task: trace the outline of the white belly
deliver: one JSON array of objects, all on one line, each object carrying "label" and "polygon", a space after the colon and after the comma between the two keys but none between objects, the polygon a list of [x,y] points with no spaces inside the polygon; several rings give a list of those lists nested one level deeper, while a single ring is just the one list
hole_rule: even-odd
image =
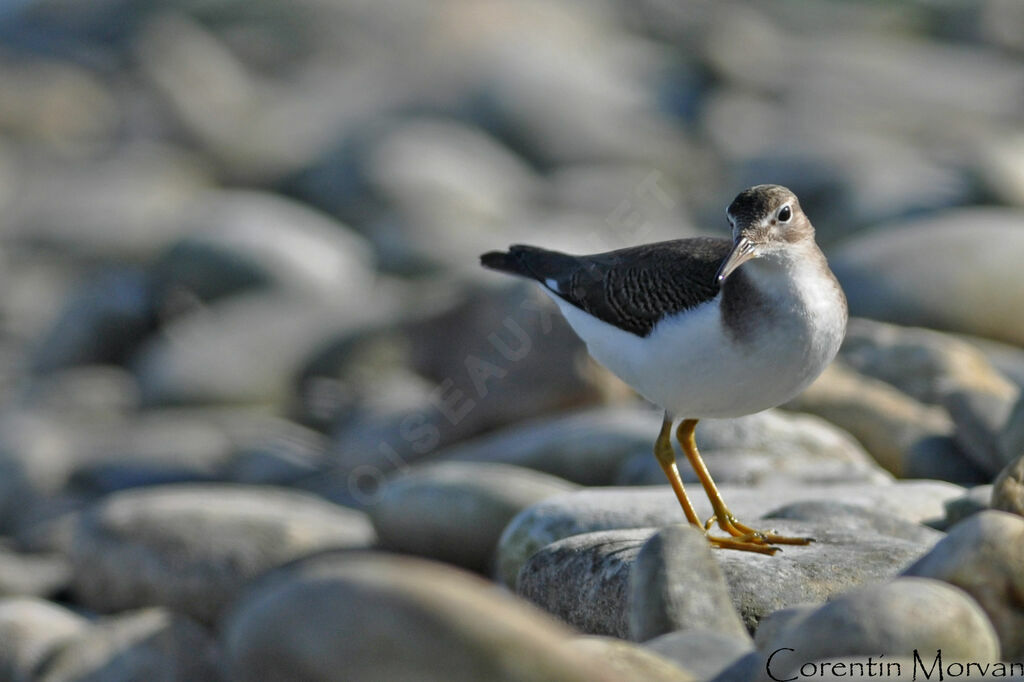
[{"label": "white belly", "polygon": [[650,401],[662,407],[673,416],[687,418],[722,418],[751,414],[784,403],[797,395],[817,377],[834,357],[842,340],[846,321],[845,308],[837,308],[826,301],[810,301],[811,305],[783,305],[770,324],[762,325],[747,339],[740,341],[731,338],[723,327],[718,297],[698,307],[664,320],[646,337],[640,337],[601,321],[553,295],[568,322],[586,344],[591,355]]}]

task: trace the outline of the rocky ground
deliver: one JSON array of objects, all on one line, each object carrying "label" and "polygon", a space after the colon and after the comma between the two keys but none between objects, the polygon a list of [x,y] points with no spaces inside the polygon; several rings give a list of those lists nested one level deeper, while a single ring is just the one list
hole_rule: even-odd
[{"label": "rocky ground", "polygon": [[[0,681],[340,680],[729,681],[880,676],[922,680],[920,667],[956,679],[1024,678],[1024,280],[1024,5],[1012,0],[961,3],[436,0],[371,3],[340,0],[181,2],[25,0],[0,13]],[[740,188],[766,181],[796,190],[847,293],[854,317],[838,361],[793,403],[744,419],[702,422],[696,436],[727,501],[744,522],[818,540],[772,557],[713,549],[684,519],[650,451],[661,416],[592,362],[554,308],[531,287],[479,269],[477,254],[517,241],[587,251],[701,233],[725,235],[722,209]],[[711,510],[689,475],[699,513]]]}]

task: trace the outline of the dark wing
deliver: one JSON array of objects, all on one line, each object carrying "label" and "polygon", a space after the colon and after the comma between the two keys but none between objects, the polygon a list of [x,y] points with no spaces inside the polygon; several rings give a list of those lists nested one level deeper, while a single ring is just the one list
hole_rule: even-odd
[{"label": "dark wing", "polygon": [[719,290],[715,275],[731,248],[730,240],[702,237],[661,242],[592,255],[575,256],[530,246],[513,245],[508,252],[493,252],[482,255],[481,262],[486,267],[532,278],[563,299],[603,321],[640,336],[646,336],[663,317],[695,307],[715,297]]}]

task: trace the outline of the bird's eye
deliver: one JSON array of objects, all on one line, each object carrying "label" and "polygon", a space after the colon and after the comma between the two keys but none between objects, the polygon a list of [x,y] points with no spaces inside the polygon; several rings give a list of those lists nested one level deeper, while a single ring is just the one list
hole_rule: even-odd
[{"label": "bird's eye", "polygon": [[779,211],[778,218],[779,222],[786,222],[790,219],[792,214],[790,206],[786,205]]}]

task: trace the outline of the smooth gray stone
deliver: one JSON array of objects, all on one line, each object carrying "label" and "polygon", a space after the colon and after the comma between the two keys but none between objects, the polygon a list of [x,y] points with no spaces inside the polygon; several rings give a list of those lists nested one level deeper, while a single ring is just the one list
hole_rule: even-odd
[{"label": "smooth gray stone", "polygon": [[1018,389],[1002,392],[967,390],[953,391],[944,398],[944,405],[950,414],[956,427],[955,436],[957,442],[974,463],[991,475],[998,474],[1017,453],[1005,452],[1002,446],[1001,438],[1017,399]]},{"label": "smooth gray stone", "polygon": [[[714,550],[713,555],[726,579],[732,603],[748,632],[755,631],[761,618],[779,609],[809,602],[822,602],[855,587],[891,578],[930,549],[935,539],[915,541],[884,536],[868,529],[847,530],[840,525],[832,527],[827,518],[813,523],[771,519],[752,520],[755,527],[797,537],[813,537],[815,542],[807,546],[788,546],[774,556],[731,550]],[[549,544],[531,556],[518,575],[517,592],[585,632],[627,638],[630,634],[630,580],[643,544],[658,531],[652,528],[602,531],[577,535]],[[674,590],[698,592],[706,587],[707,575],[681,572],[674,574]],[[661,607],[672,613],[679,605],[670,603]]]},{"label": "smooth gray stone", "polygon": [[846,529],[841,519],[837,524],[827,517],[810,522],[769,519],[758,520],[752,525],[764,529],[775,529],[783,535],[814,538],[815,542],[808,546],[784,546],[782,552],[772,557],[747,552],[723,551],[715,554],[730,586],[734,604],[749,631],[754,632],[763,617],[779,609],[806,603],[821,603],[856,587],[889,579],[932,547],[940,534],[935,531],[930,539],[902,539],[862,528]]},{"label": "smooth gray stone", "polygon": [[946,516],[941,523],[936,524],[932,527],[945,531],[961,521],[975,514],[993,507],[993,484],[985,484],[972,487],[961,497],[950,500],[946,504]]},{"label": "smooth gray stone", "polygon": [[381,547],[448,562],[479,572],[490,572],[499,538],[509,521],[524,508],[548,497],[575,489],[575,485],[559,478],[524,468],[501,464],[466,462],[440,462],[412,468],[385,484],[374,504],[367,507]]},{"label": "smooth gray stone", "polygon": [[166,680],[170,682],[218,682],[223,679],[220,670],[220,653],[216,642],[206,629],[191,619],[161,608],[153,608],[109,617],[75,633],[61,643],[36,671],[33,680],[40,682],[95,682],[139,680]]},{"label": "smooth gray stone", "polygon": [[941,649],[946,660],[999,661],[999,643],[991,624],[973,599],[963,591],[938,581],[919,578],[899,578],[891,582],[864,587],[848,592],[813,610],[800,612],[768,640],[759,643],[759,649],[765,661],[774,654],[769,670],[762,668],[759,679],[770,680],[768,673],[780,679],[791,676],[803,663],[843,657],[909,657],[916,648],[925,654]]},{"label": "smooth gray stone", "polygon": [[1024,454],[1024,395],[1023,393],[1016,403],[1006,423],[1000,436],[1000,444],[1003,452],[1010,457],[1018,457]]},{"label": "smooth gray stone", "polygon": [[1024,453],[1015,460],[1006,466],[997,478],[992,486],[992,492],[989,502],[992,508],[998,510],[1015,514],[1019,516],[1024,516]]},{"label": "smooth gray stone", "polygon": [[995,628],[1006,660],[1024,660],[1024,609],[1018,596],[1024,592],[1024,518],[999,511],[983,511],[968,518],[950,529],[948,535],[927,554],[906,569],[903,575],[930,578],[944,581],[962,589],[973,597],[988,616]]},{"label": "smooth gray stone", "polygon": [[645,647],[675,662],[700,680],[719,679],[755,650],[746,632],[740,637],[724,634],[720,632],[703,629],[698,626],[694,629],[666,633],[644,643]]},{"label": "smooth gray stone", "polygon": [[518,575],[515,592],[584,633],[630,639],[630,617],[631,573],[640,550],[656,531],[642,528],[604,531],[571,536],[548,545],[529,558]]},{"label": "smooth gray stone", "polygon": [[1024,306],[1024,288],[1012,285],[1019,273],[1017,255],[1024,250],[1024,211],[1001,208],[960,209],[901,225],[883,226],[848,242],[832,254],[830,263],[846,292],[852,314],[910,325],[924,326],[977,335],[1017,344],[1024,343],[1024,321],[1018,313]]},{"label": "smooth gray stone", "polygon": [[861,373],[888,383],[917,400],[929,405],[941,405],[950,393],[960,390],[980,391],[1006,396],[1014,392],[1015,386],[994,367],[982,350],[958,336],[924,328],[903,326],[911,323],[903,319],[896,324],[855,317],[850,320],[839,356],[843,363]]},{"label": "smooth gray stone", "polygon": [[991,480],[991,475],[971,460],[963,451],[954,437],[947,435],[935,435],[922,438],[912,443],[905,453],[903,463],[903,476],[912,479],[930,479],[946,481],[965,486],[975,486]]},{"label": "smooth gray stone", "polygon": [[[788,408],[813,413],[841,427],[858,439],[881,467],[898,477],[919,478],[935,478],[959,482],[959,478],[928,474],[943,473],[942,467],[949,469],[965,459],[952,440],[953,424],[947,412],[940,407],[924,404],[890,384],[852,369],[840,360],[831,364],[808,389],[787,404]],[[909,473],[915,467],[926,475]],[[918,453],[926,451],[926,456]]]},{"label": "smooth gray stone", "polygon": [[7,596],[20,596],[53,597],[68,587],[71,579],[71,567],[67,558],[63,555],[51,553],[43,554],[30,554],[18,552],[0,545],[0,594]]},{"label": "smooth gray stone", "polygon": [[688,525],[676,525],[661,529],[643,545],[631,568],[628,604],[629,614],[629,637],[636,641],[645,642],[661,635],[698,628],[724,635],[741,642],[749,639],[745,628],[731,601],[729,586],[703,533]]},{"label": "smooth gray stone", "polygon": [[[499,542],[496,573],[500,582],[513,586],[520,568],[533,553],[556,540],[586,532],[628,528],[650,528],[679,523],[684,520],[682,511],[670,488],[666,485],[643,488],[611,488],[589,489],[557,496],[529,507],[515,517],[506,528]],[[775,486],[754,489],[726,486],[719,488],[723,498],[740,520],[755,519],[788,502],[841,500],[848,504],[892,514],[913,523],[942,520],[945,516],[944,502],[964,494],[964,489],[952,484],[935,481],[899,481],[886,485],[861,484],[809,486],[805,485]],[[700,488],[692,485],[687,489],[700,519],[711,517],[711,507]]]},{"label": "smooth gray stone", "polygon": [[569,646],[623,679],[656,682],[696,682],[698,678],[691,671],[659,653],[633,643],[612,637],[596,636],[578,637],[571,641]]},{"label": "smooth gray stone", "polygon": [[[781,482],[804,481],[810,484],[863,482],[882,483],[890,478],[851,436],[827,421],[811,415],[770,410],[736,419],[701,420],[696,431],[698,446],[715,481],[721,484],[768,485]],[[665,482],[665,476],[653,455],[650,446],[626,461],[614,483],[620,485],[647,485]],[[698,482],[697,478],[690,467],[681,464],[680,470],[685,482]]]},{"label": "smooth gray stone", "polygon": [[116,364],[125,362],[149,334],[156,330],[156,303],[151,282],[143,271],[135,269],[106,270],[78,287],[68,298],[53,324],[31,348],[29,361],[33,371],[41,374],[50,373],[63,368],[93,364]]},{"label": "smooth gray stone", "polygon": [[892,513],[846,503],[839,501],[814,500],[789,504],[774,510],[764,518],[769,519],[782,519],[818,523],[827,521],[830,529],[852,532],[868,530],[883,536],[911,541],[916,543],[931,544],[937,542],[943,537],[943,533],[919,523],[910,522]]},{"label": "smooth gray stone", "polygon": [[471,574],[426,560],[391,555],[349,552],[324,554],[288,566],[259,581],[234,607],[221,623],[228,679],[244,682],[292,682],[301,669],[304,682],[344,679],[407,682],[475,682],[482,679],[500,682],[583,682],[589,680],[610,681],[620,679],[569,646],[572,633],[556,621]]},{"label": "smooth gray stone", "polygon": [[636,455],[653,458],[653,445],[662,421],[662,416],[656,409],[638,407],[602,407],[516,424],[445,450],[440,455],[443,459],[455,461],[497,462],[532,468],[585,485],[609,485],[614,481],[624,463]]},{"label": "smooth gray stone", "polygon": [[172,305],[171,296],[192,295],[205,302],[258,289],[271,288],[313,298],[335,300],[337,292],[344,291],[356,298],[366,296],[373,287],[372,256],[368,243],[348,227],[309,207],[279,195],[251,190],[217,190],[209,192],[190,205],[183,218],[185,236],[172,243],[151,265],[150,274],[156,288],[165,299],[163,305]]},{"label": "smooth gray stone", "polygon": [[145,488],[113,494],[82,516],[74,528],[70,551],[73,567],[73,592],[78,602],[97,611],[107,612],[160,604],[205,622],[213,622],[252,578],[289,561],[327,549],[368,547],[375,541],[371,522],[360,512],[340,507],[304,493],[272,487],[192,484]]},{"label": "smooth gray stone", "polygon": [[60,645],[89,627],[86,619],[58,605],[33,597],[4,597],[0,602],[0,678],[14,682],[27,682],[34,679],[32,671]]},{"label": "smooth gray stone", "polygon": [[133,358],[132,367],[138,381],[142,402],[146,407],[197,404],[282,404],[291,398],[295,371],[306,357],[333,335],[350,334],[371,325],[382,324],[392,319],[397,305],[387,293],[379,291],[328,301],[292,290],[264,289],[219,299],[209,306],[195,308],[175,318],[166,325],[163,334],[151,337]]}]

